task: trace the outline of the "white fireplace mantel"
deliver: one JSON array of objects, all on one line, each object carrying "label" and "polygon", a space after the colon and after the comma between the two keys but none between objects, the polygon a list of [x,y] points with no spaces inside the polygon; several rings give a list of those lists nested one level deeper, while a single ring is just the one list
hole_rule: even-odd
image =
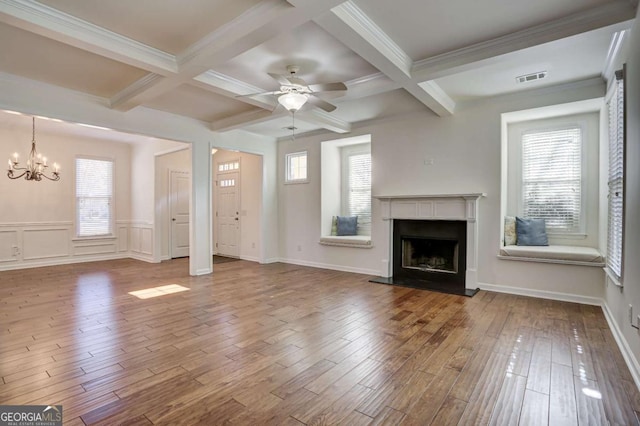
[{"label": "white fireplace mantel", "polygon": [[393,219],[416,220],[458,220],[467,222],[467,268],[465,278],[465,288],[470,289],[476,289],[478,281],[477,276],[478,252],[478,200],[487,195],[483,193],[465,193],[463,194],[439,194],[417,195],[377,195],[372,197],[381,201],[381,215],[383,220],[389,222],[389,233],[388,256],[383,262],[383,276],[388,277],[392,276],[392,263],[388,260],[393,258],[392,248],[393,224]]}]

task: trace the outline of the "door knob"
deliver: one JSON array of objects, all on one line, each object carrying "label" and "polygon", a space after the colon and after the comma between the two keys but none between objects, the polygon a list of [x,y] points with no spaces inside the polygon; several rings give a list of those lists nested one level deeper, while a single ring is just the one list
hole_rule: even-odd
[{"label": "door knob", "polygon": [[236,217],[235,220],[238,221],[240,219]]},{"label": "door knob", "polygon": [[172,221],[176,221],[176,218],[172,218]]}]

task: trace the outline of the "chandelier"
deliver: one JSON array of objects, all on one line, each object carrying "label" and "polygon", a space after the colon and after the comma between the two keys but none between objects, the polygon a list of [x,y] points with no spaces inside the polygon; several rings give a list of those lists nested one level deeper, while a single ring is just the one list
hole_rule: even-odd
[{"label": "chandelier", "polygon": [[53,171],[50,177],[46,174],[47,164],[47,158],[38,153],[36,148],[35,131],[35,117],[32,117],[32,141],[31,150],[25,167],[19,167],[18,155],[17,151],[8,161],[9,168],[7,175],[10,179],[17,179],[24,176],[25,180],[36,181],[40,181],[44,178],[53,181],[58,181],[60,178],[59,172],[60,168],[57,163],[53,163]]}]

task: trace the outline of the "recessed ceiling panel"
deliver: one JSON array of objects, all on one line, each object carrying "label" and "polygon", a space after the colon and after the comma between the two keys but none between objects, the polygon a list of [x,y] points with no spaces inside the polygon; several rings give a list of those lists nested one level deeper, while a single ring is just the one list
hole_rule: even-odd
[{"label": "recessed ceiling panel", "polygon": [[280,85],[266,73],[287,74],[287,65],[298,65],[300,69],[298,76],[302,78],[309,84],[349,80],[379,72],[375,68],[314,23],[309,22],[288,33],[278,36],[254,48],[219,66],[215,70],[223,74],[228,75],[266,90],[276,90]]},{"label": "recessed ceiling panel", "polygon": [[260,0],[160,0],[40,0],[40,2],[94,24],[169,53],[178,54],[192,44],[229,21],[237,17],[260,2]]},{"label": "recessed ceiling panel", "polygon": [[[435,80],[438,85],[456,102],[554,85],[600,76],[604,68],[607,52],[614,32],[610,27],[598,30],[515,52],[496,58],[489,64],[474,69]],[[547,76],[541,80],[521,83],[516,82],[517,76],[540,72],[547,71]]]},{"label": "recessed ceiling panel", "polygon": [[146,74],[143,70],[105,58],[101,56],[4,24],[0,25],[0,71],[33,79],[102,97],[111,97]]},{"label": "recessed ceiling panel", "polygon": [[209,122],[224,118],[254,109],[255,107],[240,101],[209,92],[187,85],[182,85],[176,89],[166,93],[145,104],[148,107]]},{"label": "recessed ceiling panel", "polygon": [[618,0],[547,0],[525,1],[491,0],[478,1],[460,0],[434,0],[426,1],[404,0],[352,0],[414,60],[423,59],[452,50],[495,38],[515,31],[561,18],[602,4],[611,3]]}]

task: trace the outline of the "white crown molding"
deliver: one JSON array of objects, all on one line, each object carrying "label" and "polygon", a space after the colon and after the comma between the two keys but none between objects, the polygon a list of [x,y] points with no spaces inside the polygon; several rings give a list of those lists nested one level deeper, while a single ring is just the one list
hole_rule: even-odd
[{"label": "white crown molding", "polygon": [[397,68],[410,77],[413,60],[370,18],[358,7],[351,1],[347,1],[334,8],[330,11],[344,22],[387,58],[394,63]]},{"label": "white crown molding", "polygon": [[177,66],[175,56],[80,19],[33,0],[0,0],[0,21],[73,46],[153,72],[164,74],[171,74],[177,72]]},{"label": "white crown molding", "polygon": [[604,79],[608,82],[613,80],[614,71],[615,64],[619,54],[624,44],[625,37],[629,30],[622,30],[615,33],[612,38],[605,62],[605,66],[602,75]]},{"label": "white crown molding", "polygon": [[212,70],[208,70],[194,78],[194,85],[201,88],[233,99],[237,101],[240,101],[272,111],[278,104],[273,97],[266,95],[246,96],[239,98],[237,96],[242,95],[246,95],[254,93],[264,92],[265,90],[229,76]]},{"label": "white crown molding", "polygon": [[476,62],[530,47],[622,22],[632,20],[635,16],[635,9],[629,4],[625,2],[611,2],[601,6],[597,7],[556,20],[532,27],[490,40],[428,58],[417,61],[412,65],[411,76],[418,81],[430,80],[470,69]]}]

